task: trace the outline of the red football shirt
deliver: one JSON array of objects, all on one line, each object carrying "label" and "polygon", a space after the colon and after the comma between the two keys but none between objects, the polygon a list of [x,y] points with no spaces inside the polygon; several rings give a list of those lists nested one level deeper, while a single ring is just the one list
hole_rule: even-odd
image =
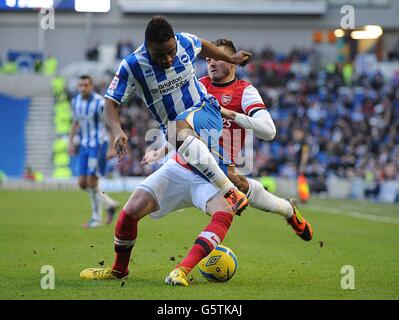
[{"label": "red football shirt", "polygon": [[[234,80],[225,84],[212,84],[210,77],[204,77],[198,80],[205,86],[208,93],[214,96],[222,107],[240,113],[251,115],[256,111],[260,109],[265,109],[264,103],[257,89],[248,82],[243,80]],[[244,145],[246,131],[232,120],[223,118],[223,133],[219,143],[223,148],[226,156],[230,157],[233,162]]]}]

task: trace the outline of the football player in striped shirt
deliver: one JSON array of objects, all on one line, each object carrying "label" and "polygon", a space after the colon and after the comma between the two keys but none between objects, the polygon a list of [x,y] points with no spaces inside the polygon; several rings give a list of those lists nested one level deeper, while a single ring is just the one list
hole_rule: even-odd
[{"label": "football player in striped shirt", "polygon": [[103,124],[102,115],[104,103],[104,98],[100,95],[94,92],[92,77],[87,75],[83,75],[79,78],[78,87],[79,94],[72,99],[73,124],[70,132],[69,145],[69,153],[74,156],[76,148],[75,137],[80,136],[78,159],[78,182],[81,189],[87,191],[91,199],[92,213],[91,219],[82,226],[89,228],[97,227],[102,225],[102,205],[105,204],[107,212],[107,219],[106,224],[110,223],[117,207],[119,204],[105,193],[100,191],[98,187],[98,182],[99,174],[103,176],[105,169],[106,157],[108,146],[108,138]]},{"label": "football player in striped shirt", "polygon": [[[166,278],[167,284],[188,286],[187,274],[224,239],[235,214],[240,214],[248,204],[248,199],[228,178],[209,150],[218,146],[218,142],[223,129],[220,106],[215,98],[207,94],[204,88],[195,77],[194,64],[196,57],[200,54],[239,65],[245,65],[251,57],[250,53],[243,51],[233,54],[226,54],[212,43],[187,33],[174,33],[173,29],[166,19],[155,15],[148,24],[145,33],[145,41],[137,50],[122,61],[105,95],[104,119],[110,135],[114,137],[114,146],[120,159],[127,153],[127,138],[120,125],[117,108],[130,95],[135,92],[143,99],[147,107],[161,126],[167,133],[169,143],[176,148],[177,152],[191,167],[208,180],[180,166],[173,161],[145,179],[130,197],[120,214],[115,231],[115,248],[116,256],[114,264],[111,268],[92,268],[81,271],[81,279],[100,279],[125,278],[129,272],[128,268],[131,252],[136,242],[138,222],[146,215],[159,213],[166,214],[180,206],[190,204],[198,207],[212,215],[210,224],[200,234],[186,257]],[[187,188],[187,181],[191,181],[191,188]],[[164,179],[160,184],[158,177]]]}]

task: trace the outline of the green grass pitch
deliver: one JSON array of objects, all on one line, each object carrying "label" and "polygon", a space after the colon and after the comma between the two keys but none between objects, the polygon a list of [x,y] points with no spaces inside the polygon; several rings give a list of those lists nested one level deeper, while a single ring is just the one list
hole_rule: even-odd
[{"label": "green grass pitch", "polygon": [[[83,192],[27,191],[0,191],[0,299],[226,299],[399,299],[399,206],[349,201],[325,200],[315,199],[302,208],[302,214],[312,223],[314,230],[314,239],[307,243],[297,237],[281,217],[248,208],[241,217],[236,217],[224,243],[236,252],[239,264],[236,275],[227,283],[208,283],[195,268],[192,273],[195,282],[187,288],[165,286],[164,278],[187,252],[197,235],[209,223],[209,217],[194,209],[187,209],[173,213],[158,222],[146,217],[139,223],[139,236],[133,253],[129,279],[124,282],[116,281],[80,281],[79,274],[83,268],[98,266],[103,260],[105,266],[113,263],[113,225],[90,230],[83,229],[80,225],[89,217],[90,207],[88,196]],[[340,283],[343,276],[340,272],[343,265],[352,265],[355,271],[355,290],[342,290]],[[55,270],[55,290],[43,290],[40,285],[43,276],[40,272],[43,265],[52,265]],[[128,194],[114,194],[122,204],[126,201]]]}]

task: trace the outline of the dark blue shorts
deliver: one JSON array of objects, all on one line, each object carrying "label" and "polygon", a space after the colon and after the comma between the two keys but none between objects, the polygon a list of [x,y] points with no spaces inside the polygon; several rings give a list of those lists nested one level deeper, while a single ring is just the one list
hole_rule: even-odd
[{"label": "dark blue shorts", "polygon": [[97,147],[89,147],[87,148],[82,146],[79,148],[78,163],[79,161],[78,168],[78,176],[95,176],[99,173],[100,175],[104,175],[106,167],[106,156],[108,147],[108,143],[106,142],[101,145]]}]

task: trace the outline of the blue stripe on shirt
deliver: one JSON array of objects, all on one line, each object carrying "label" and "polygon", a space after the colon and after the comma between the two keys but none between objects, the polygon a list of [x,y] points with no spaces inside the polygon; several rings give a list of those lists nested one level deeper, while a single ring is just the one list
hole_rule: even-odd
[{"label": "blue stripe on shirt", "polygon": [[194,63],[195,59],[194,49],[193,48],[192,44],[189,39],[188,39],[181,35],[177,35],[177,38],[180,43],[185,50],[189,56],[191,62]]},{"label": "blue stripe on shirt", "polygon": [[131,54],[128,58],[132,59],[130,64],[128,60],[127,62],[129,66],[130,67],[134,77],[139,83],[141,85],[146,103],[150,111],[159,123],[163,123],[163,122],[157,113],[154,107],[151,93],[148,87],[143,73],[135,55],[136,54]]},{"label": "blue stripe on shirt", "polygon": [[99,130],[99,109],[100,99],[97,99],[97,103],[96,104],[94,118],[95,134],[95,138],[96,146],[99,146],[99,140],[98,136]]},{"label": "blue stripe on shirt", "polygon": [[[164,106],[166,110],[168,117],[169,120],[174,120],[177,116],[177,114],[175,110],[175,106],[172,95],[168,94],[164,95],[162,93],[162,98]],[[167,78],[165,70],[155,65],[152,65],[156,78],[158,82],[159,83],[163,81],[167,80]],[[151,62],[151,60],[148,53],[146,51],[144,55],[149,62]]]}]

